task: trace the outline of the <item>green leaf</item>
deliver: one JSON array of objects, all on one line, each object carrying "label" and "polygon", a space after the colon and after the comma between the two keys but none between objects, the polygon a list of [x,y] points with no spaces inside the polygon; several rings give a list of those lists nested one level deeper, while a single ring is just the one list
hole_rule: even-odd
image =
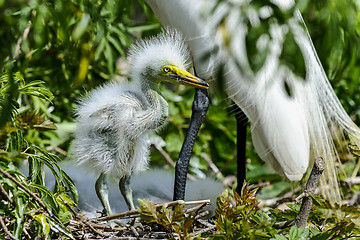
[{"label": "green leaf", "polygon": [[78,191],[77,190],[75,184],[71,178],[69,177],[67,173],[62,170],[60,170],[60,174],[68,187],[75,203],[78,203],[79,199]]},{"label": "green leaf", "polygon": [[70,239],[75,239],[71,232],[62,225],[55,221],[51,218],[47,217],[47,221],[48,223],[51,227],[51,228],[55,230],[55,232],[58,232],[63,235]]},{"label": "green leaf", "polygon": [[59,210],[59,206],[53,193],[48,189],[44,186],[33,183],[31,183],[30,182],[29,187],[32,187],[38,190],[39,190],[40,193],[45,194],[46,198],[48,202],[51,206],[51,210],[52,209],[56,212],[60,211]]},{"label": "green leaf", "polygon": [[46,218],[45,214],[41,213],[42,214],[37,214],[33,216],[35,220],[39,223],[40,223],[40,224],[42,228],[42,234],[47,235],[50,233],[50,227],[46,220]]},{"label": "green leaf", "polygon": [[14,235],[17,239],[21,239],[21,233],[22,233],[25,222],[25,212],[27,211],[28,207],[27,201],[23,200],[27,198],[26,196],[19,192],[17,192],[16,194],[15,192],[15,197],[13,198],[15,203],[15,216],[16,218],[14,231]]},{"label": "green leaf", "polygon": [[138,208],[141,219],[142,219],[147,222],[157,222],[158,220],[158,216],[156,208],[156,204],[155,202],[144,199],[138,199],[138,201],[140,204],[140,208]]},{"label": "green leaf", "polygon": [[283,236],[276,234],[274,239],[273,237],[271,240],[275,240],[273,239],[278,240],[288,240],[288,238],[287,238],[284,236]]},{"label": "green leaf", "polygon": [[90,15],[87,13],[83,13],[80,21],[75,28],[72,34],[72,36],[74,40],[75,41],[79,40],[81,37],[87,30],[89,26],[90,19]]},{"label": "green leaf", "polygon": [[295,225],[291,227],[289,233],[289,238],[292,239],[300,240],[304,239],[304,240],[308,239],[309,235],[309,229],[307,228],[297,228]]}]

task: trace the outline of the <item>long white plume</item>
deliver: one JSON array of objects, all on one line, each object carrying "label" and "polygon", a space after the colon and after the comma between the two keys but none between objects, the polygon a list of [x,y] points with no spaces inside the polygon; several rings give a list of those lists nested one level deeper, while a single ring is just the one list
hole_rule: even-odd
[{"label": "long white plume", "polygon": [[[299,12],[295,13],[286,26],[274,25],[270,28],[271,39],[261,39],[269,42],[270,49],[267,58],[263,66],[258,72],[254,73],[249,66],[245,41],[247,26],[242,20],[241,10],[236,8],[230,9],[224,4],[211,11],[216,1],[208,0],[200,0],[196,1],[186,0],[146,0],[163,25],[173,27],[183,32],[187,39],[194,59],[194,65],[200,77],[208,79],[214,74],[214,69],[221,64],[225,63],[225,85],[227,94],[246,114],[251,121],[253,142],[258,154],[264,161],[269,162],[276,171],[293,181],[301,179],[312,161],[316,157],[323,157],[326,163],[326,169],[321,180],[322,192],[327,198],[336,201],[341,200],[337,182],[336,163],[339,159],[336,147],[341,145],[336,143],[343,141],[350,136],[355,143],[360,147],[360,130],[353,122],[343,108],[335,94],[329,82],[318,58],[310,37],[307,32]],[[288,31],[292,32],[305,60],[306,74],[306,79],[302,79],[279,61],[285,35]],[[287,9],[293,5],[293,0],[281,1],[272,1],[283,9]],[[284,81],[292,90],[292,97],[288,96],[283,85]],[[225,27],[219,28],[219,22],[226,13]],[[226,42],[226,33],[231,33],[231,42]],[[203,59],[210,52],[210,57]],[[334,135],[334,130],[341,133]],[[261,50],[261,41],[258,46]],[[243,67],[240,72],[239,65]]]}]

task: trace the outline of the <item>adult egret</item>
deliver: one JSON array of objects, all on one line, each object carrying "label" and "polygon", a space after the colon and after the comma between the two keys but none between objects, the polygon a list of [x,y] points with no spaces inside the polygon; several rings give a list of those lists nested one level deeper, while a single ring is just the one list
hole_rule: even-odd
[{"label": "adult egret", "polygon": [[158,36],[138,42],[130,52],[131,66],[130,70],[131,82],[127,83],[109,83],[90,92],[87,97],[81,100],[77,110],[77,128],[75,132],[74,152],[78,162],[97,171],[100,175],[95,184],[95,189],[104,209],[105,215],[111,215],[112,213],[108,199],[108,193],[106,177],[109,174],[120,177],[119,188],[130,210],[135,209],[133,202],[130,180],[132,173],[144,170],[147,166],[149,154],[149,145],[148,136],[152,131],[156,131],[164,125],[168,116],[168,104],[158,89],[158,84],[163,81],[181,84],[194,87],[208,89],[208,84],[188,72],[190,65],[190,54],[180,34],[176,31],[168,30]]},{"label": "adult egret", "polygon": [[[255,148],[262,159],[267,162],[279,173],[286,176],[289,180],[296,181],[300,180],[308,168],[311,160],[319,156],[323,157],[326,163],[326,169],[320,182],[323,195],[334,201],[340,201],[335,164],[339,157],[334,142],[343,140],[345,136],[350,136],[356,145],[360,146],[360,130],[353,122],[342,107],[331,86],[322,67],[299,11],[295,11],[294,15],[286,20],[286,24],[274,24],[268,28],[270,37],[256,39],[257,51],[265,51],[268,46],[268,53],[265,61],[260,70],[255,72],[249,67],[252,60],[247,56],[246,41],[246,36],[252,23],[256,26],[263,16],[268,17],[273,13],[268,7],[262,8],[260,12],[248,12],[249,16],[244,16],[244,11],[236,7],[230,6],[227,1],[205,0],[192,1],[188,0],[146,0],[163,25],[174,27],[183,32],[191,49],[194,61],[194,65],[198,76],[204,79],[215,77],[214,70],[219,64],[224,64],[224,84],[226,93],[243,111],[251,122],[252,138]],[[304,58],[306,73],[306,80],[302,79],[291,69],[279,61],[285,37],[290,30]],[[293,0],[275,0],[270,2],[275,4],[281,9],[289,9],[294,6]],[[285,82],[292,91],[292,97],[288,95],[283,86]],[[248,4],[252,1],[228,1],[235,4]],[[340,134],[334,135],[333,129],[339,130]]]}]

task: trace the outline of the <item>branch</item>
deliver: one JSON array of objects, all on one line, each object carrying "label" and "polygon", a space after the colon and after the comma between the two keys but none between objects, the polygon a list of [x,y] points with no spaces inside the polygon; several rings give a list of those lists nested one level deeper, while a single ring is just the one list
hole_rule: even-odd
[{"label": "branch", "polygon": [[340,181],[341,184],[355,185],[359,185],[360,183],[360,177],[350,177],[352,178],[347,178]]},{"label": "branch", "polygon": [[[155,149],[159,151],[159,152],[165,159],[170,165],[171,166],[174,168],[176,167],[176,163],[174,162],[166,151],[164,151],[162,147],[157,145],[158,144],[154,144],[152,145],[156,148]],[[194,181],[196,180],[196,178],[188,173],[187,176],[188,179]]]},{"label": "branch", "polygon": [[[258,206],[258,207],[263,208],[264,206],[269,207],[274,207],[284,202],[288,201],[292,201],[293,199],[294,194],[300,191],[303,188],[300,186],[298,187],[297,187],[293,190],[284,194],[284,195],[270,199],[265,200],[260,202],[260,203]],[[254,189],[253,186],[254,185],[249,186],[252,187],[249,189]]]},{"label": "branch", "polygon": [[1,183],[0,184],[0,191],[2,194],[12,206],[13,202],[11,198],[9,196]]},{"label": "branch", "polygon": [[219,179],[224,179],[224,177],[222,173],[219,169],[206,153],[202,153],[201,155],[208,164],[210,168],[213,172],[215,176]]},{"label": "branch", "polygon": [[294,218],[296,219],[276,224],[279,225],[281,229],[282,228],[290,227],[296,224],[297,227],[306,227],[309,214],[312,207],[312,199],[310,195],[308,193],[314,194],[316,189],[322,173],[323,173],[325,167],[325,163],[323,159],[319,157],[315,159],[315,162],[309,178],[305,187],[304,194],[303,192],[304,197],[302,198],[302,202],[298,215]]},{"label": "branch", "polygon": [[11,234],[11,233],[8,229],[4,221],[3,220],[2,216],[0,214],[0,224],[2,227],[4,231],[9,237],[11,239],[16,240],[17,238]]},{"label": "branch", "polygon": [[[30,31],[30,28],[32,24],[32,20],[30,19],[28,22],[27,26],[24,31],[22,36],[20,37],[19,38],[16,45],[15,50],[14,57],[12,58],[16,59],[20,54],[21,50],[21,45],[23,41],[27,38]],[[35,13],[33,9],[32,14],[33,16]]]}]

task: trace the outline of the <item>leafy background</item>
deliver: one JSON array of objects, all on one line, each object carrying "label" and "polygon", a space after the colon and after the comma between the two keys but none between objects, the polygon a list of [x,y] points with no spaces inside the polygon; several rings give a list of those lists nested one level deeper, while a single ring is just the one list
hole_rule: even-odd
[{"label": "leafy background", "polygon": [[[159,33],[161,26],[152,12],[143,1],[83,0],[14,0],[10,1],[0,0],[0,168],[14,175],[18,181],[40,196],[48,207],[56,209],[54,218],[47,216],[55,227],[65,230],[56,218],[61,218],[62,224],[69,218],[64,201],[73,204],[70,198],[77,199],[77,194],[72,182],[57,165],[57,161],[74,161],[71,156],[73,124],[76,100],[90,90],[112,79],[124,81],[128,70],[126,58],[129,46],[137,39]],[[334,0],[318,0],[314,1],[300,0],[297,1],[324,68],[339,98],[347,111],[357,124],[360,125],[360,92],[358,86],[360,82],[360,2],[355,0],[338,1]],[[215,174],[204,159],[209,157],[221,171],[217,176],[220,180],[236,172],[236,125],[231,101],[220,91],[212,91],[209,111],[195,146],[190,168],[191,174],[199,178]],[[162,85],[161,89],[170,105],[170,122],[159,134],[166,144],[154,140],[154,145],[151,157],[152,166],[165,167],[173,170],[165,160],[163,154],[155,148],[163,148],[174,162],[177,158],[189,123],[194,89]],[[247,176],[250,183],[271,182],[259,192],[257,196],[263,199],[272,198],[283,194],[293,189],[301,183],[289,183],[281,177],[270,172],[254,152],[248,129],[247,156]],[[0,215],[10,216],[17,221],[14,228],[14,236],[20,236],[22,227],[26,219],[33,221],[38,232],[49,234],[50,230],[44,225],[42,219],[46,216],[39,213],[22,215],[21,213],[36,209],[40,203],[33,203],[30,196],[17,188],[15,184],[0,174],[0,182],[5,190],[13,194],[17,207],[1,206]],[[44,179],[43,170],[45,166],[50,169],[57,180],[57,188],[52,192],[42,187]],[[343,166],[348,176],[358,176],[357,158],[344,159]],[[28,161],[31,167],[29,176],[23,175],[17,168],[24,161]],[[359,189],[356,187],[343,189],[345,198],[349,198]]]}]

